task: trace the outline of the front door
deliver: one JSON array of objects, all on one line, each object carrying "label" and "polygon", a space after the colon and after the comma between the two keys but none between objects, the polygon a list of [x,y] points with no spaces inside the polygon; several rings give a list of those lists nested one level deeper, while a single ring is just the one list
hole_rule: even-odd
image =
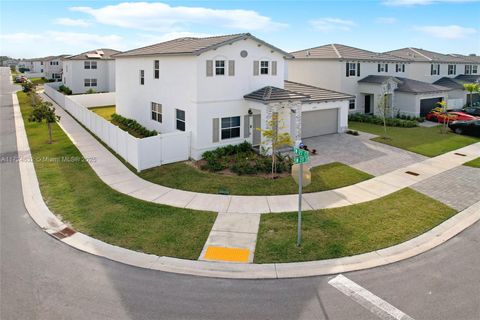
[{"label": "front door", "polygon": [[365,114],[371,114],[371,95],[365,95]]},{"label": "front door", "polygon": [[261,116],[260,114],[256,114],[254,115],[253,116],[253,125],[252,132],[253,130],[252,146],[259,146],[261,143],[261,131],[259,130],[261,127]]}]

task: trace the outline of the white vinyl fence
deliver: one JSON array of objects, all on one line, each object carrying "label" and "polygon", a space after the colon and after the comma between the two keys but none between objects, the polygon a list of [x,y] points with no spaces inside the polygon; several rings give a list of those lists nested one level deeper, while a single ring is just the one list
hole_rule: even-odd
[{"label": "white vinyl fence", "polygon": [[140,139],[134,137],[88,109],[89,107],[115,104],[115,93],[103,93],[95,94],[66,96],[57,91],[52,84],[45,84],[45,93],[67,111],[83,125],[87,128],[124,159],[139,171],[164,164],[181,161],[188,160],[190,153],[190,132],[176,132],[161,134],[154,136]]}]

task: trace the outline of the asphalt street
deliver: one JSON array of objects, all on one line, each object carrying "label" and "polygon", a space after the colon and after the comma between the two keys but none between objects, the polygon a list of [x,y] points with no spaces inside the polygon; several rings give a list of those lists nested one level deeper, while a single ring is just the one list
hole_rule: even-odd
[{"label": "asphalt street", "polygon": [[[348,297],[328,283],[334,276],[278,280],[237,280],[215,279],[180,275],[136,268],[84,253],[56,240],[41,230],[30,218],[24,206],[18,164],[10,159],[16,156],[16,142],[11,93],[19,88],[8,82],[8,68],[0,68],[1,103],[0,128],[0,211],[0,320],[33,319],[336,319],[383,319]],[[417,320],[480,320],[480,223],[476,223],[453,239],[431,251],[411,259],[379,268],[344,274],[348,278]]]}]

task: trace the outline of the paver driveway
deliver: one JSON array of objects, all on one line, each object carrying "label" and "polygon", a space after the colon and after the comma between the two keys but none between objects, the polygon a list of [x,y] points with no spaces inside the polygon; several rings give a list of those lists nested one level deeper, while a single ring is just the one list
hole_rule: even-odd
[{"label": "paver driveway", "polygon": [[310,156],[310,162],[312,166],[316,166],[333,162],[340,162],[346,164],[375,176],[381,175],[395,170],[427,159],[427,157],[401,149],[369,140],[375,135],[361,132],[359,136],[354,136],[347,134],[335,134],[309,138],[302,141],[311,149],[316,149],[318,154]]}]

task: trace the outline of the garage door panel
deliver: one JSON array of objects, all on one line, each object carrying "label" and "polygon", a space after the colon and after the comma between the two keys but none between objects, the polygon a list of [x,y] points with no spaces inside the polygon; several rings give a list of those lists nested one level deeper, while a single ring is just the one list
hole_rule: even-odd
[{"label": "garage door panel", "polygon": [[438,98],[422,99],[420,101],[420,116],[424,116],[428,113],[433,109],[439,106],[438,103],[439,102],[443,100],[443,98],[439,97]]},{"label": "garage door panel", "polygon": [[303,112],[302,115],[302,138],[307,138],[322,135],[336,133],[338,132],[338,109],[334,108],[336,109],[319,110]]}]

